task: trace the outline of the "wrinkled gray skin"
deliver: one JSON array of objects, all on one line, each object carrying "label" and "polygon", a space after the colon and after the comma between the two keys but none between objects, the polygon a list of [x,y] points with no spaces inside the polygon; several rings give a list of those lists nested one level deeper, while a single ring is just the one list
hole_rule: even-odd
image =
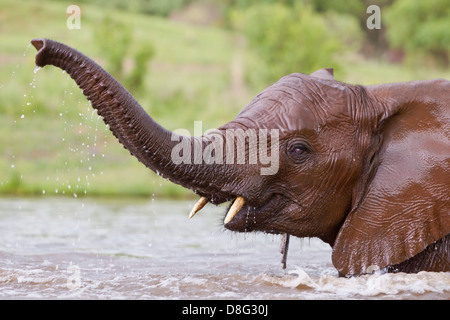
[{"label": "wrinkled gray skin", "polygon": [[258,231],[302,237],[317,237],[333,246],[333,263],[341,275],[354,275],[366,273],[378,268],[390,271],[416,272],[421,270],[449,271],[450,231],[450,81],[436,80],[373,86],[355,86],[335,81],[331,69],[322,69],[310,75],[297,73],[286,76],[256,96],[233,120],[218,129],[222,133],[229,129],[279,129],[279,171],[272,175],[260,175],[261,163],[236,165],[224,164],[174,164],[171,160],[171,150],[183,139],[193,146],[200,143],[204,149],[211,141],[209,136],[171,139],[172,133],[159,126],[118,82],[91,60],[74,49],[48,39],[38,39],[31,42],[37,48],[36,65],[41,66],[51,64],[66,70],[76,82],[118,139],[142,163],[162,176],[193,191],[216,205],[242,196],[246,203],[225,227],[238,232]]}]

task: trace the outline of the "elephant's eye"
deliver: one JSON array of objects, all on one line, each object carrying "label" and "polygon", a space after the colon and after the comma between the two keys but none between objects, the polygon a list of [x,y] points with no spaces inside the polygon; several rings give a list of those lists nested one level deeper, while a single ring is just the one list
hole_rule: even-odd
[{"label": "elephant's eye", "polygon": [[305,154],[307,150],[307,147],[303,144],[296,143],[296,144],[291,145],[288,149],[288,153],[291,158],[296,162],[303,160]]},{"label": "elephant's eye", "polygon": [[299,156],[300,155],[304,152],[304,149],[301,147],[295,147],[292,151],[294,154]]}]

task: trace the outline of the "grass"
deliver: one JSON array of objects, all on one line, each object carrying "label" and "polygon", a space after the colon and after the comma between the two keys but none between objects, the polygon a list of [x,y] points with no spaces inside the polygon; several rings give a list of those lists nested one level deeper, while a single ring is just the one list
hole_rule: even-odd
[{"label": "grass", "polygon": [[[93,36],[99,23],[108,15],[130,27],[132,34],[131,53],[141,42],[150,42],[155,48],[155,55],[149,67],[143,92],[132,92],[151,116],[168,129],[185,128],[193,132],[193,120],[202,120],[204,129],[217,127],[231,120],[261,88],[246,88],[234,93],[232,67],[237,55],[252,57],[233,32],[214,27],[198,27],[151,16],[117,11],[109,11],[94,5],[82,4],[81,30],[69,30],[66,26],[68,2],[3,0],[0,7],[0,194],[89,196],[102,195],[151,196],[183,198],[192,196],[191,192],[164,180],[146,168],[124,150],[92,109],[81,92],[70,77],[57,68],[47,67],[34,73],[34,59],[35,49],[29,46],[30,39],[44,37],[67,43],[103,64],[103,55]],[[344,56],[346,70],[335,70],[337,80],[363,84],[449,77],[449,71],[416,66],[410,68],[381,61],[368,61],[356,56]]]},{"label": "grass", "polygon": [[2,71],[0,75],[0,194],[62,194],[74,196],[91,195],[125,195],[177,197],[188,197],[191,193],[162,179],[146,168],[124,150],[89,105],[84,97],[71,79],[59,69],[48,67],[33,74],[35,49],[29,46],[29,41],[34,38],[44,37],[61,41],[79,49],[102,64],[102,53],[96,45],[93,33],[100,20],[109,15],[131,27],[133,40],[129,52],[140,42],[150,41],[155,48],[156,53],[145,79],[145,92],[141,94],[133,93],[152,116],[168,129],[185,128],[193,131],[193,120],[203,120],[205,130],[231,120],[245,102],[233,100],[229,95],[230,63],[233,53],[233,33],[215,28],[203,28],[181,24],[157,17],[113,11],[106,11],[96,6],[82,5],[82,24],[80,30],[68,30],[66,24],[68,3],[41,1],[20,2],[7,0],[0,3],[0,64]]}]

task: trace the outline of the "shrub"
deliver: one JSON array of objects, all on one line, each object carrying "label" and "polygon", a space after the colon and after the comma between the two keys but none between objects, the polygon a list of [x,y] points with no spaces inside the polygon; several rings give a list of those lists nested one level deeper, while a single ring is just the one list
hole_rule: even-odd
[{"label": "shrub", "polygon": [[308,6],[300,6],[288,7],[279,3],[268,3],[249,7],[242,11],[233,12],[233,19],[235,26],[243,32],[247,38],[250,47],[256,55],[260,65],[253,65],[255,71],[251,71],[252,77],[251,82],[258,85],[262,82],[267,83],[273,82],[285,75],[295,72],[310,73],[320,68],[337,66],[337,62],[334,58],[335,54],[341,50],[340,41],[326,30],[326,21]]},{"label": "shrub", "polygon": [[[125,85],[127,89],[138,92],[142,87],[147,70],[148,62],[153,58],[155,51],[154,47],[149,42],[141,43],[136,43],[132,36],[131,27],[120,21],[114,20],[108,15],[102,21],[99,28],[96,30],[95,37],[97,45],[101,48],[106,64],[105,68],[120,82]],[[127,57],[131,58],[131,68],[126,68],[125,64]],[[130,47],[136,47],[135,53],[129,53]]]},{"label": "shrub", "polygon": [[385,17],[388,28],[387,33],[390,43],[393,47],[403,49],[406,53],[409,60],[412,60],[419,56],[426,56],[430,57],[435,61],[442,64],[448,64],[449,60],[450,42],[450,7],[447,0],[410,1],[408,0],[397,0],[386,12]]}]

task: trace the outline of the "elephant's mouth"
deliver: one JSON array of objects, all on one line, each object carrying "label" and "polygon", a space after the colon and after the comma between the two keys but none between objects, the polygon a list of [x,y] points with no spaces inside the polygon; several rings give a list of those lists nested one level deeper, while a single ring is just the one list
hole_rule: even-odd
[{"label": "elephant's mouth", "polygon": [[[277,194],[273,194],[260,203],[255,203],[254,201],[250,201],[244,196],[236,195],[231,198],[234,198],[227,207],[224,222],[224,227],[232,231],[243,232],[248,232],[258,230],[273,233],[281,233],[283,232],[265,228],[263,227],[271,224],[267,221],[269,215],[273,217],[273,213],[280,211],[279,204],[283,202],[279,199],[284,196]],[[203,196],[194,206],[190,214],[191,218],[206,205],[209,201],[208,197]],[[211,203],[217,204],[217,200]]]}]

